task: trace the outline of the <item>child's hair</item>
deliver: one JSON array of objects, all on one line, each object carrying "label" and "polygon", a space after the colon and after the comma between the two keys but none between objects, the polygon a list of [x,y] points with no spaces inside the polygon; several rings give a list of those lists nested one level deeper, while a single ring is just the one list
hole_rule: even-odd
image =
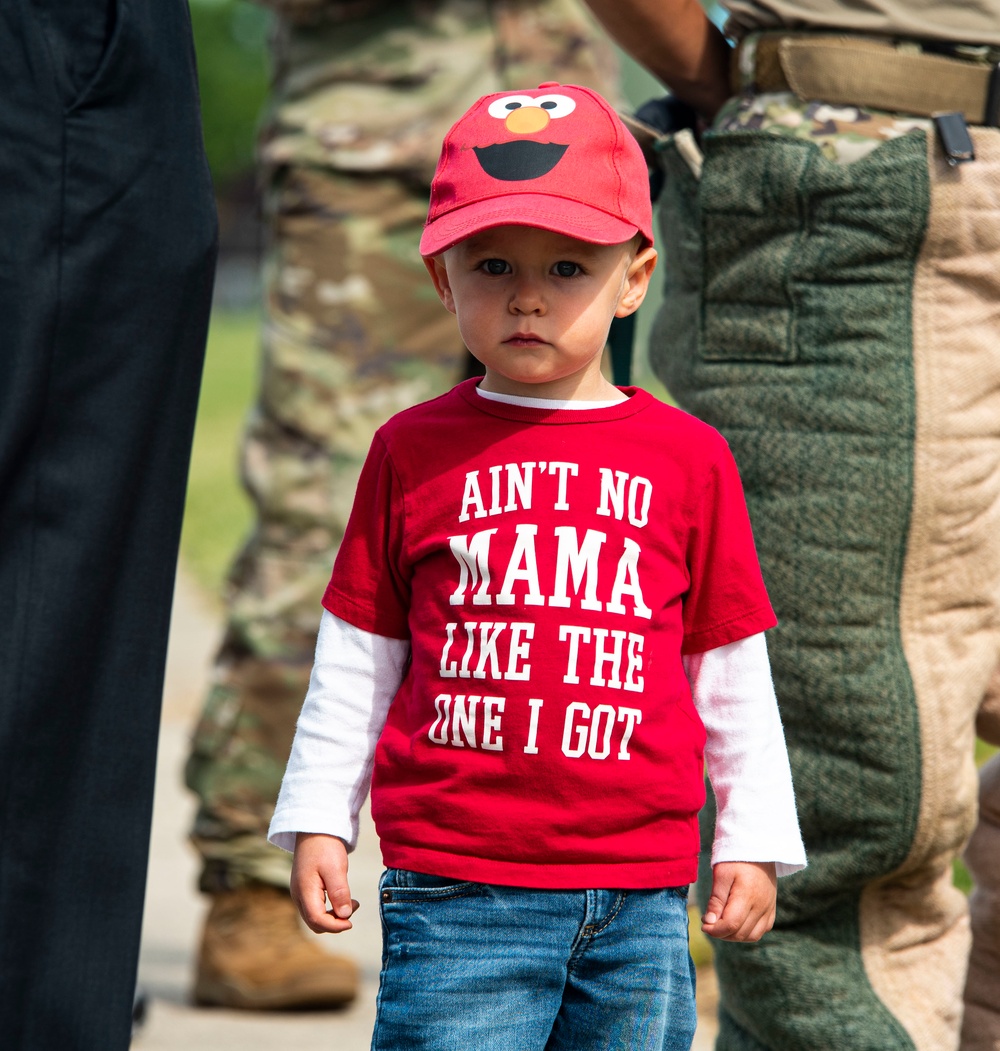
[{"label": "child's hair", "polygon": [[641,235],[644,244],[653,244],[652,218],[647,165],[639,145],[606,100],[586,87],[545,83],[537,89],[492,94],[479,99],[447,133],[432,185],[429,213],[419,248],[423,256],[433,256],[476,233],[496,226],[517,225],[537,227],[596,244],[619,244]]}]

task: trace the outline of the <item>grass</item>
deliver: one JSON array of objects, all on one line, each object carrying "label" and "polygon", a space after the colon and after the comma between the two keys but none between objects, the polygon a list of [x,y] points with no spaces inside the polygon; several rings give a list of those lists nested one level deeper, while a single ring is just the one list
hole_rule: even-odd
[{"label": "grass", "polygon": [[253,312],[236,314],[216,311],[211,320],[202,388],[200,396],[181,541],[181,559],[202,590],[211,595],[218,595],[229,565],[252,522],[252,508],[240,484],[238,466],[240,440],[246,415],[254,399],[258,365],[258,316]]}]

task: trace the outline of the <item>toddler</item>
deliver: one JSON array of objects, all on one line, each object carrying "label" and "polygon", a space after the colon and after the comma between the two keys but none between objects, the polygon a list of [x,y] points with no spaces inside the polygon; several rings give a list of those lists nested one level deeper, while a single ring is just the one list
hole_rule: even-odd
[{"label": "toddler", "polygon": [[701,926],[712,937],[754,942],[774,923],[776,878],[806,864],[763,634],[775,621],[759,570],[737,470],[724,440],[715,430],[639,389],[613,387],[600,367],[611,319],[634,313],[646,294],[655,261],[646,165],[638,145],[605,100],[586,88],[545,83],[538,89],[481,98],[445,137],[421,248],[433,285],[486,374],[391,419],[374,438],[328,589],[313,674],[270,831],[271,841],[294,852],[292,895],[313,931],[346,931],[354,908],[346,873],[368,787],[386,869],[379,886],[385,946],[373,1046],[380,1051],[552,1051],[688,1049],[695,1029],[694,976],[687,943],[687,892],[697,873],[705,764],[718,801],[712,889]]}]

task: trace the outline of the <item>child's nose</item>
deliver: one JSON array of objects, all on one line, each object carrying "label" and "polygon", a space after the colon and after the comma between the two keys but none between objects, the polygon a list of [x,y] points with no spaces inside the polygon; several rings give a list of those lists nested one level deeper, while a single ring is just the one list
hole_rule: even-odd
[{"label": "child's nose", "polygon": [[544,300],[533,282],[521,282],[513,290],[510,301],[511,312],[523,314],[538,314],[544,312]]},{"label": "child's nose", "polygon": [[513,134],[532,134],[543,130],[551,120],[548,113],[540,107],[532,106],[522,106],[511,111],[505,121],[507,129]]}]

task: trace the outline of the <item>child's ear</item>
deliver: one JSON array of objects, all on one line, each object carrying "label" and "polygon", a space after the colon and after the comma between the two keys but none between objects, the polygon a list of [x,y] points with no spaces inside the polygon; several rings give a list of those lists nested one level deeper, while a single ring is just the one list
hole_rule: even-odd
[{"label": "child's ear", "polygon": [[648,246],[637,253],[627,268],[622,292],[615,313],[616,317],[625,317],[635,312],[644,300],[648,290],[651,277],[656,265],[657,255],[655,248]]},{"label": "child's ear", "polygon": [[431,257],[425,257],[424,261],[440,299],[447,310],[454,314],[456,313],[452,292],[443,255]]}]

